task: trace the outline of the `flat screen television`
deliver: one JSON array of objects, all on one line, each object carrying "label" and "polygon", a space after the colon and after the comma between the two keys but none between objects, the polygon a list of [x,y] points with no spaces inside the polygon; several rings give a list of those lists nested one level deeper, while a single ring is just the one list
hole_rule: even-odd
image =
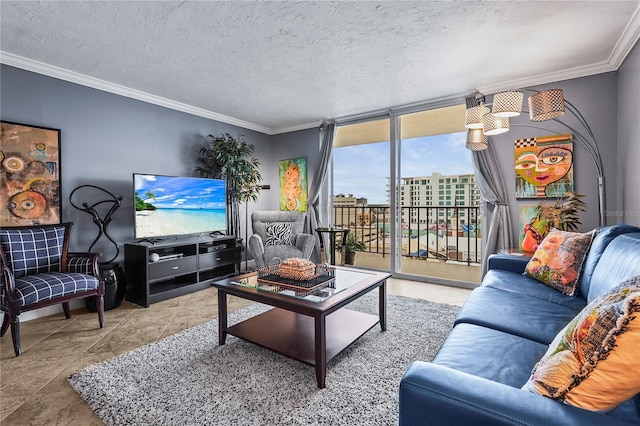
[{"label": "flat screen television", "polygon": [[170,176],[134,173],[133,178],[135,209],[134,221],[135,239],[157,239],[169,236],[209,233],[217,233],[226,234],[227,211],[226,206],[226,181],[221,179]]}]

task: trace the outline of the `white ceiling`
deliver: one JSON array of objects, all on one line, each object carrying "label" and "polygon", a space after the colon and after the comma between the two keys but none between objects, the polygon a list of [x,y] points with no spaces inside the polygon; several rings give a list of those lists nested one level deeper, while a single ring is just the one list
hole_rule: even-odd
[{"label": "white ceiling", "polygon": [[640,1],[423,1],[419,2],[387,1],[336,2],[280,1],[163,1],[33,2],[0,1],[1,34],[0,41],[0,62],[270,134],[317,126],[323,119],[335,119],[403,105],[433,102],[468,95],[476,88],[487,94],[496,91],[616,70],[640,37]]}]

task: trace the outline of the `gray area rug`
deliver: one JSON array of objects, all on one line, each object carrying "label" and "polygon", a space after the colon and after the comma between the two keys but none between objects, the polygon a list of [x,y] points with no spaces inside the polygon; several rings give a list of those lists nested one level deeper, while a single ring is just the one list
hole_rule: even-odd
[{"label": "gray area rug", "polygon": [[[224,346],[217,346],[217,321],[213,320],[95,366],[89,367],[69,377],[69,382],[106,425],[396,425],[398,421],[398,392],[400,380],[410,363],[415,360],[431,361],[450,330],[455,318],[457,307],[398,296],[388,295],[388,329],[383,333],[378,325],[328,363],[326,389],[317,389],[314,368],[229,336]],[[348,308],[377,314],[377,291],[352,303]],[[268,309],[265,305],[254,304],[229,315],[229,325]]]}]

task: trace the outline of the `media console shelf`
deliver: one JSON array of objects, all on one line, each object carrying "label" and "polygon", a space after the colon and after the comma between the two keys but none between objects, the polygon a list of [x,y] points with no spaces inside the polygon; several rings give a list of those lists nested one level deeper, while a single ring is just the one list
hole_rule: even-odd
[{"label": "media console shelf", "polygon": [[178,239],[156,243],[137,242],[125,244],[125,270],[128,284],[126,300],[148,308],[150,304],[209,287],[212,281],[238,274],[239,254],[236,244],[236,238],[232,236],[222,236],[220,237],[202,237],[186,239]]}]

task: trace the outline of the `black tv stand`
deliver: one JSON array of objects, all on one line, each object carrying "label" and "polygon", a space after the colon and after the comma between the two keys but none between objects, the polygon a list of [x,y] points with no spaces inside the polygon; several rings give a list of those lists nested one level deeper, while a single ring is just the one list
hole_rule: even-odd
[{"label": "black tv stand", "polygon": [[126,299],[147,308],[150,304],[210,287],[213,281],[239,274],[240,255],[237,249],[237,241],[234,236],[214,237],[200,236],[197,238],[162,240],[154,242],[138,241],[125,244],[125,268],[128,284]]},{"label": "black tv stand", "polygon": [[144,238],[137,241],[138,243],[142,243],[146,242],[152,245],[156,245],[156,244],[161,242],[164,241],[162,238]]}]

